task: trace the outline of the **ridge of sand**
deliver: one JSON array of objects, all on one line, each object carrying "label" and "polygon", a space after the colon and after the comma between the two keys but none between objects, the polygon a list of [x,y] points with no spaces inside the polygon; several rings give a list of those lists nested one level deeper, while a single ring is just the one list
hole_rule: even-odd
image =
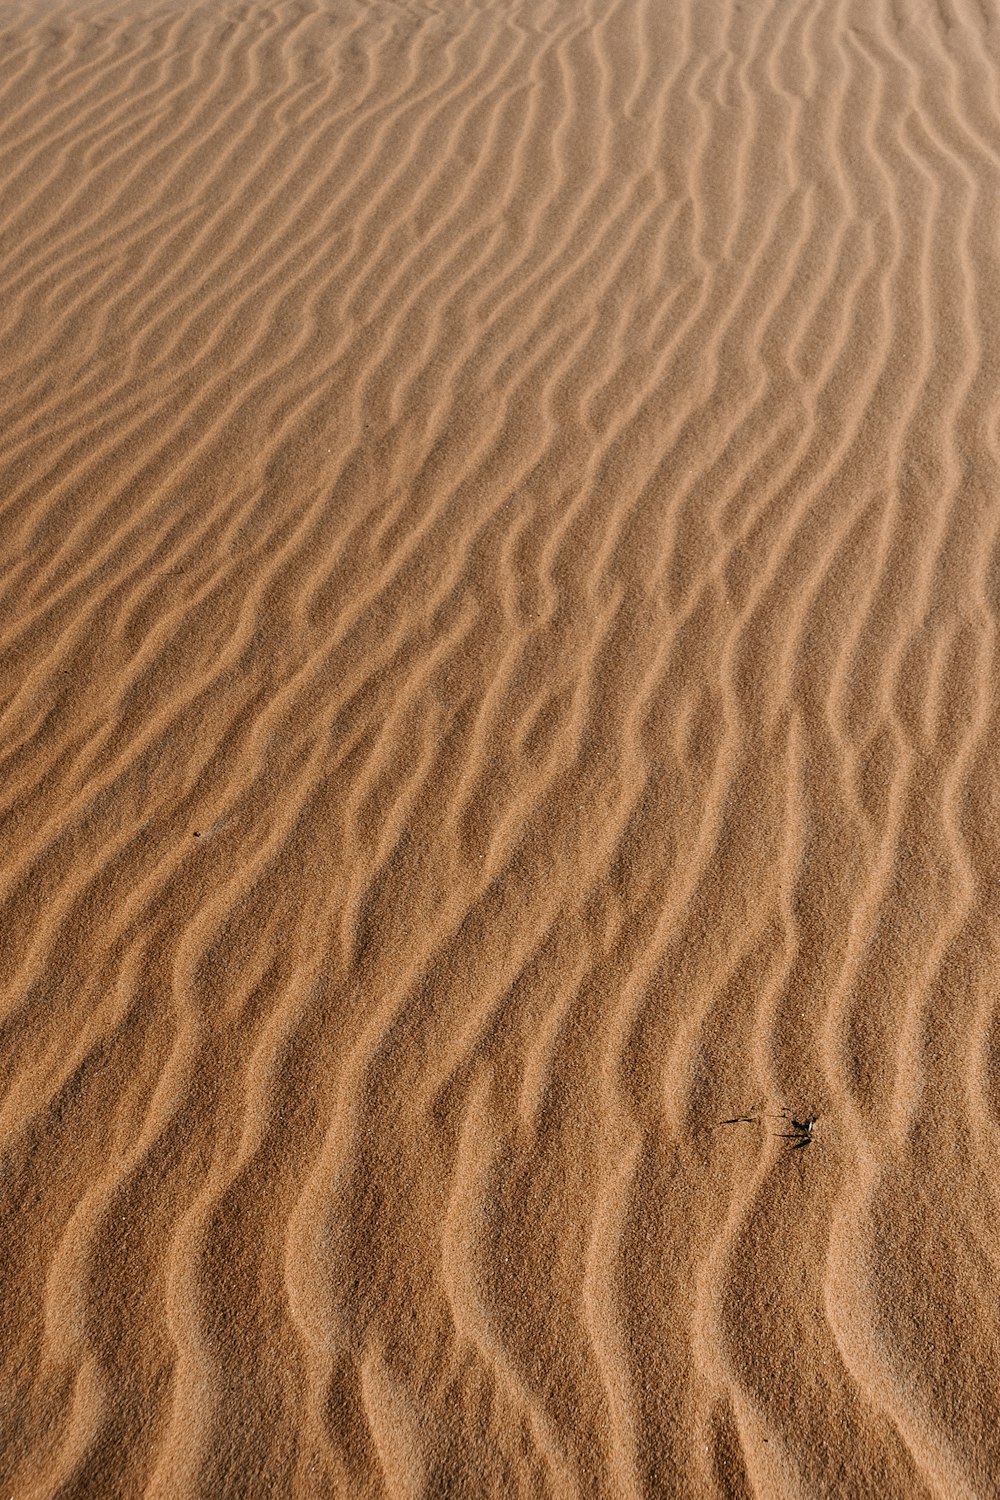
[{"label": "ridge of sand", "polygon": [[[992,0],[419,0],[13,1],[0,29],[0,1491],[21,1497],[732,1497],[983,1500],[1000,1492],[997,1203],[998,737],[1000,19]],[[811,1145],[780,1139],[789,1117],[818,1119]]]}]

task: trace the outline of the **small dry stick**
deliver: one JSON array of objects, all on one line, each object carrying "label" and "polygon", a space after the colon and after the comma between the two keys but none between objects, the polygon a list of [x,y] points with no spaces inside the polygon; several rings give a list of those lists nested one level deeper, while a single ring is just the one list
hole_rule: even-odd
[{"label": "small dry stick", "polygon": [[720,1123],[724,1125],[731,1125],[739,1123],[751,1123],[755,1124],[759,1123],[759,1113],[762,1105],[758,1103],[752,1107],[751,1112],[747,1114],[743,1114],[723,1120]]},{"label": "small dry stick", "polygon": [[815,1128],[818,1117],[810,1116],[802,1122],[791,1117],[790,1122],[792,1127],[791,1131],[782,1133],[780,1138],[789,1139],[795,1143],[788,1149],[798,1150],[810,1145],[815,1139]]}]

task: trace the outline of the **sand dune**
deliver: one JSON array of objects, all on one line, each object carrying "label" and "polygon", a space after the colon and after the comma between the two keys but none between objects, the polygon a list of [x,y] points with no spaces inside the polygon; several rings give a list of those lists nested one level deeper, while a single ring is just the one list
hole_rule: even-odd
[{"label": "sand dune", "polygon": [[574,1498],[731,1497],[981,1500],[1000,1494],[1000,1011],[1000,665],[1000,14],[992,0],[201,0],[8,0],[0,31],[0,1496]]}]

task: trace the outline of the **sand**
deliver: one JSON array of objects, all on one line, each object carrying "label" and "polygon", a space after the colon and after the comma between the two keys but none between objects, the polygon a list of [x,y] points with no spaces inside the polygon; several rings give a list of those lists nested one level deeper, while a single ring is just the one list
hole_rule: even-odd
[{"label": "sand", "polygon": [[6,0],[0,32],[0,1497],[33,1497],[733,1500],[979,1500],[1000,1495],[1000,723],[1000,8],[977,0]]}]

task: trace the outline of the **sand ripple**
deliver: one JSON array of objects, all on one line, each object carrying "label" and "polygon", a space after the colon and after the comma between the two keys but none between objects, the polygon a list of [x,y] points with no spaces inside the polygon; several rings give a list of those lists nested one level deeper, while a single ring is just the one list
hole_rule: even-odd
[{"label": "sand ripple", "polygon": [[[21,1497],[733,1497],[979,1500],[1000,1494],[1000,1255],[995,1235],[1000,1131],[998,649],[1000,538],[1000,11],[981,0],[218,0],[8,0],[0,40],[0,1493]],[[815,1141],[796,1151],[788,1120],[812,1117]]]}]

